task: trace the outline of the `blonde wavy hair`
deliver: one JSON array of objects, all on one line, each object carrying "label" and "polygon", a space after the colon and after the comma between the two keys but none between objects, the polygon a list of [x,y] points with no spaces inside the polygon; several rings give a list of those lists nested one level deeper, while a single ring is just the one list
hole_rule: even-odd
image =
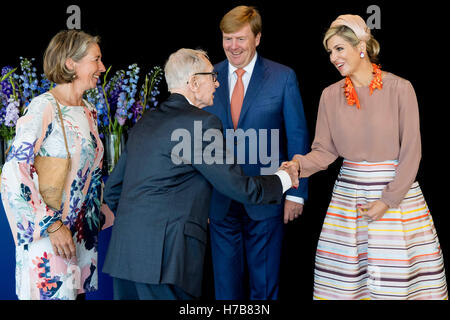
[{"label": "blonde wavy hair", "polygon": [[78,30],[64,30],[56,34],[51,40],[44,54],[43,68],[46,76],[52,82],[59,84],[72,82],[76,72],[67,68],[66,61],[69,58],[78,63],[82,58],[86,56],[89,46],[94,43],[99,44],[101,39],[97,36],[93,36],[82,31]]}]

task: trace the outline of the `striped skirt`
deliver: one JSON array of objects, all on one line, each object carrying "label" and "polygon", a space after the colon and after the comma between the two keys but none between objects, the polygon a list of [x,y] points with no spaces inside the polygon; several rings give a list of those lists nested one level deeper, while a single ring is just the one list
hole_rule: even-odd
[{"label": "striped skirt", "polygon": [[413,184],[398,208],[390,208],[380,220],[370,221],[357,214],[356,206],[379,199],[386,184],[394,178],[397,161],[389,161],[373,163],[344,161],[333,191],[333,195],[324,222],[317,248],[314,281],[314,300],[329,299],[345,300],[358,299],[448,299],[446,280],[442,253],[432,218],[418,183]]}]

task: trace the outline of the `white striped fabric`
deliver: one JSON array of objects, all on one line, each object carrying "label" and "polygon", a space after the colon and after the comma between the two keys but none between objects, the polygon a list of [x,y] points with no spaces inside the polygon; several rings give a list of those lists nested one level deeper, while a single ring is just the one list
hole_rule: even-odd
[{"label": "white striped fabric", "polygon": [[314,283],[314,299],[336,299],[340,300],[361,299],[431,299],[435,300],[448,299],[447,288],[442,253],[432,218],[418,183],[414,183],[398,208],[390,208],[380,220],[370,221],[357,214],[356,206],[380,199],[383,188],[394,178],[397,161],[387,161],[376,163],[344,161],[334,188],[333,193],[317,247]]}]

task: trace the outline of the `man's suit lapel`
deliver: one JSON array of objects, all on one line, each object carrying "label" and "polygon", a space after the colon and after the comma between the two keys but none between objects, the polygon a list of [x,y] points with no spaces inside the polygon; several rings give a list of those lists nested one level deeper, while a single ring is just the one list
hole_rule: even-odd
[{"label": "man's suit lapel", "polygon": [[[262,57],[259,54],[253,70],[252,76],[249,83],[244,99],[238,123],[239,128],[247,112],[256,99],[261,87],[264,82],[265,72],[265,68]],[[231,114],[230,117],[231,120]]]}]

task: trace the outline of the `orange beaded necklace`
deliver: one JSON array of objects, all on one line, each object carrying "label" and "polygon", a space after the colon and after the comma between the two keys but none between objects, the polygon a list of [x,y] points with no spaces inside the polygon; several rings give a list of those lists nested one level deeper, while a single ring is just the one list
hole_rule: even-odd
[{"label": "orange beaded necklace", "polygon": [[[344,92],[347,100],[348,105],[352,106],[352,105],[356,104],[357,109],[360,109],[360,105],[358,97],[355,89],[351,80],[348,75],[345,80]],[[381,90],[383,85],[382,78],[382,74],[380,66],[376,65],[377,64],[372,63],[373,71],[373,78],[369,86],[371,96],[375,88]]]}]

